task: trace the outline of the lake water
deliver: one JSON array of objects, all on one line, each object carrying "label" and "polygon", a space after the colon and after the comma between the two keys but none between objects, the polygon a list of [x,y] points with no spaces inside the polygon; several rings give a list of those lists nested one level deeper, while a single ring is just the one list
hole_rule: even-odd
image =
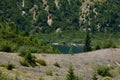
[{"label": "lake water", "polygon": [[83,52],[83,45],[79,45],[75,46],[71,45],[53,45],[53,47],[57,49],[62,53],[66,54],[71,53],[75,53],[75,54]]}]

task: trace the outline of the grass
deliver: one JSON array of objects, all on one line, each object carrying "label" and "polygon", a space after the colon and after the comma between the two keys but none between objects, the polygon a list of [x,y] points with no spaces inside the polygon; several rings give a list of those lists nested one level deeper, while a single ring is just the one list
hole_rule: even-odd
[{"label": "grass", "polygon": [[92,34],[91,38],[92,36],[91,41],[92,39],[92,44],[95,50],[97,49],[101,49],[104,48],[102,49],[107,48],[115,48],[120,46],[119,39],[120,36],[119,33],[114,34],[110,33],[104,33],[106,32],[102,33],[96,33]]},{"label": "grass", "polygon": [[114,80],[110,77],[106,76],[107,77],[103,77],[102,80]]},{"label": "grass", "polygon": [[39,79],[40,80],[44,80],[41,76]]},{"label": "grass", "polygon": [[54,65],[55,66],[60,68],[60,64],[57,62],[55,62]]},{"label": "grass", "polygon": [[53,76],[53,72],[51,70],[47,70],[46,73],[46,75],[51,76]]},{"label": "grass", "polygon": [[9,76],[1,71],[0,72],[0,80],[21,80],[17,77],[13,77]]},{"label": "grass", "polygon": [[29,67],[29,63],[24,59],[23,58],[20,62],[20,64],[24,66]]},{"label": "grass", "polygon": [[0,64],[0,67],[6,67],[6,64]]},{"label": "grass", "polygon": [[37,59],[36,62],[41,65],[43,66],[47,66],[47,64],[45,60],[41,59]]}]

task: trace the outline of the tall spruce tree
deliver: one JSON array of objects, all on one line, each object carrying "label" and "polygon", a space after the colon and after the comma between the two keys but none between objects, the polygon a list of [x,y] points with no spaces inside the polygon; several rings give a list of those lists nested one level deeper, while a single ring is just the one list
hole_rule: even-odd
[{"label": "tall spruce tree", "polygon": [[84,47],[84,52],[87,52],[92,50],[91,45],[91,40],[90,35],[88,29],[86,32],[85,44]]}]

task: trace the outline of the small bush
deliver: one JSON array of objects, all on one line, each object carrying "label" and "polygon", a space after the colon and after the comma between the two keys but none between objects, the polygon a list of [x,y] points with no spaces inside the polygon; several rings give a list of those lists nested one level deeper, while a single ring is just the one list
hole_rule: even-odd
[{"label": "small bush", "polygon": [[103,48],[117,48],[117,43],[116,45],[115,41],[109,40],[104,42],[103,43],[102,49]]},{"label": "small bush", "polygon": [[20,52],[19,55],[20,56],[24,57],[26,54],[31,53],[29,50],[25,49],[18,51]]},{"label": "small bush", "polygon": [[95,48],[95,50],[97,50],[101,49],[99,45],[96,45]]},{"label": "small bush", "polygon": [[47,62],[46,64],[45,60],[41,59],[37,59],[36,62],[43,66],[47,66]]},{"label": "small bush", "polygon": [[14,65],[10,63],[8,63],[6,67],[7,67],[8,70],[13,70],[11,69],[15,68],[15,65]]},{"label": "small bush", "polygon": [[24,66],[28,66],[26,67],[31,66],[33,67],[37,65],[36,64],[35,58],[37,58],[30,53],[26,53],[28,54],[25,54],[24,58],[20,61],[20,64]]},{"label": "small bush", "polygon": [[40,80],[44,80],[41,76],[39,79]]},{"label": "small bush", "polygon": [[103,77],[102,80],[114,80],[110,77],[106,76],[107,77]]},{"label": "small bush", "polygon": [[24,59],[23,58],[20,62],[20,64],[24,66],[29,67],[29,63]]},{"label": "small bush", "polygon": [[41,49],[40,49],[36,47],[26,46],[23,46],[19,47],[18,51],[21,53],[29,51],[32,53],[41,53],[42,52]]},{"label": "small bush", "polygon": [[99,65],[97,68],[97,74],[103,76],[111,76],[110,72],[110,68],[107,66],[103,65]]},{"label": "small bush", "polygon": [[46,71],[46,75],[52,76],[53,74],[51,70],[47,70],[49,71]]},{"label": "small bush", "polygon": [[16,52],[18,48],[18,45],[16,44],[11,44],[11,52]]},{"label": "small bush", "polygon": [[60,67],[60,65],[57,61],[56,63],[55,61],[54,66],[59,67]]},{"label": "small bush", "polygon": [[13,52],[17,51],[18,47],[18,45],[14,43],[7,41],[2,40],[0,44],[0,51],[9,52]]},{"label": "small bush", "polygon": [[24,58],[32,67],[36,66],[36,62],[35,59],[36,57],[31,54],[32,53],[27,53]]},{"label": "small bush", "polygon": [[98,80],[97,75],[97,74],[98,73],[94,72],[92,80]]},{"label": "small bush", "polygon": [[2,45],[0,50],[6,52],[11,52],[11,47],[10,46],[6,44],[7,45]]}]

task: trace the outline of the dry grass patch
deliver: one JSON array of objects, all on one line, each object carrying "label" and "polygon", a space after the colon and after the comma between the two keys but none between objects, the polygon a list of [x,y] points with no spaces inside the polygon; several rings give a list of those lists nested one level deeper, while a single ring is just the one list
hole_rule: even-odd
[{"label": "dry grass patch", "polygon": [[57,62],[55,62],[54,65],[55,66],[60,68],[60,64]]},{"label": "dry grass patch", "polygon": [[41,59],[37,59],[36,62],[41,65],[43,66],[47,66],[47,64],[45,60]]}]

